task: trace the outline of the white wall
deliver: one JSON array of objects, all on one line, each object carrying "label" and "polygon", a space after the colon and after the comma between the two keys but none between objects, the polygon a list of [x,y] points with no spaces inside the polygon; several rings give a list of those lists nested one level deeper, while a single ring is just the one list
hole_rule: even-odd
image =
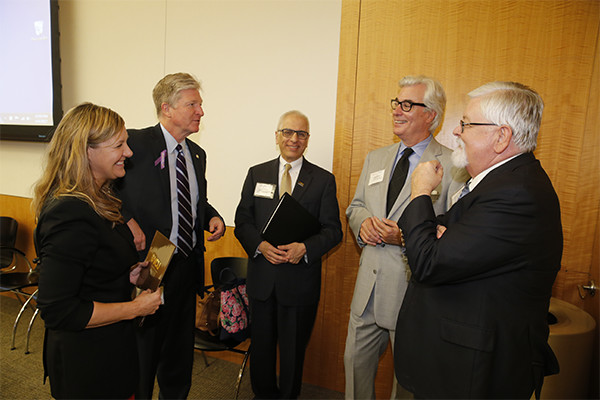
[{"label": "white wall", "polygon": [[[150,92],[157,81],[168,73],[183,71],[193,73],[203,84],[204,116],[199,133],[190,137],[206,150],[208,157],[207,174],[209,199],[231,226],[245,175],[249,166],[278,156],[274,133],[279,116],[290,109],[298,109],[308,115],[311,123],[311,136],[306,158],[330,171],[332,166],[341,8],[340,0],[61,0],[59,15],[61,42],[64,111],[85,100],[113,108],[123,116],[128,127],[139,128],[157,123]],[[0,146],[0,193],[30,197],[32,185],[40,174],[45,144],[1,141]]]}]

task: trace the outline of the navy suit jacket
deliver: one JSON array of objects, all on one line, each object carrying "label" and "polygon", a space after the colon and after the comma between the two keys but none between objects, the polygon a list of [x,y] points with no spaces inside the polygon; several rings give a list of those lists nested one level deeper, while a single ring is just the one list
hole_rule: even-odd
[{"label": "navy suit jacket", "polygon": [[[140,253],[140,259],[145,258],[156,229],[169,238],[172,227],[172,217],[168,157],[165,156],[164,168],[155,161],[160,159],[162,151],[166,150],[166,145],[160,124],[140,130],[128,130],[129,135],[128,144],[133,152],[133,156],[127,160],[125,177],[116,181],[116,188],[123,202],[123,208],[122,213],[126,222],[132,217],[138,222],[146,237],[146,249]],[[192,141],[185,139],[192,157],[199,193],[199,201],[197,205],[197,215],[194,227],[197,239],[192,256],[196,264],[196,290],[202,290],[204,283],[204,230],[208,229],[208,225],[211,218],[216,216],[221,218],[218,212],[207,202],[207,183],[205,178],[206,160],[206,152]]]},{"label": "navy suit jacket", "polygon": [[[397,322],[394,354],[396,375],[400,384],[420,397],[429,398],[529,398],[534,390],[540,388],[544,375],[558,372],[558,364],[547,342],[549,332],[547,318],[553,282],[560,267],[563,242],[558,198],[547,175],[532,153],[521,155],[490,172],[471,192],[461,199],[444,215],[436,218],[428,196],[420,196],[412,201],[401,216],[399,225],[403,232],[412,276]],[[443,224],[447,229],[440,239],[436,239],[436,224]]]},{"label": "navy suit jacket", "polygon": [[304,159],[296,184],[292,191],[292,196],[322,223],[320,232],[303,241],[307,249],[308,265],[303,259],[296,265],[288,263],[274,266],[262,254],[254,257],[259,244],[263,241],[260,232],[279,200],[279,193],[277,189],[272,199],[253,196],[257,183],[273,184],[278,188],[278,178],[279,158],[250,168],[243,186],[240,203],[237,208],[235,218],[235,234],[250,258],[247,282],[248,295],[259,300],[266,300],[274,289],[279,303],[288,306],[313,305],[318,303],[320,294],[321,274],[321,257],[341,241],[342,235],[338,204],[336,196],[336,185],[334,176],[329,172],[311,163]]}]

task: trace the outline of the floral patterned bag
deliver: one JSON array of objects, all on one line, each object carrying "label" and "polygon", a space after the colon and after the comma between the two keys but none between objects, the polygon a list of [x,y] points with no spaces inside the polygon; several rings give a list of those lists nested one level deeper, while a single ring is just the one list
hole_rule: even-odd
[{"label": "floral patterned bag", "polygon": [[236,278],[222,287],[221,294],[221,302],[220,319],[221,323],[220,340],[233,340],[241,342],[247,339],[250,335],[250,320],[249,301],[246,292],[246,286],[245,279]]}]

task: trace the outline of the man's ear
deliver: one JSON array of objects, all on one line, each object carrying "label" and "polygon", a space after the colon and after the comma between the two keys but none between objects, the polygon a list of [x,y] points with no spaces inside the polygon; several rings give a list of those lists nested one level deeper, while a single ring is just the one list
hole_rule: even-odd
[{"label": "man's ear", "polygon": [[161,111],[164,116],[168,117],[172,116],[170,114],[170,107],[168,103],[164,102],[161,105]]},{"label": "man's ear", "polygon": [[434,120],[437,115],[438,114],[434,111],[432,110],[427,113],[428,114],[426,120],[429,124],[433,123]]},{"label": "man's ear", "polygon": [[512,138],[512,130],[509,126],[505,125],[501,125],[499,131],[498,131],[496,140],[494,144],[494,151],[498,154],[502,153],[510,146]]}]

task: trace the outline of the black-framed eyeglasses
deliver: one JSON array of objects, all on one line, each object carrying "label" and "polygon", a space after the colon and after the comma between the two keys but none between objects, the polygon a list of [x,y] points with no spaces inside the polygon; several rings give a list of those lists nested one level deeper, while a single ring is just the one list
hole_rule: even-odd
[{"label": "black-framed eyeglasses", "polygon": [[295,134],[297,135],[298,139],[303,140],[307,139],[309,135],[309,133],[305,131],[301,130],[283,129],[277,131],[282,134],[284,138],[288,139],[292,138]]},{"label": "black-framed eyeglasses", "polygon": [[467,126],[467,127],[472,126],[500,126],[500,125],[493,123],[478,123],[474,122],[470,123],[465,123],[464,121],[460,120],[461,132],[462,134],[464,131],[464,127]]},{"label": "black-framed eyeglasses", "polygon": [[403,111],[407,112],[411,111],[412,107],[415,106],[427,107],[427,105],[423,103],[420,103],[414,102],[410,100],[405,100],[401,101],[397,99],[399,98],[395,98],[391,100],[391,104],[392,110],[395,110],[399,105]]}]

